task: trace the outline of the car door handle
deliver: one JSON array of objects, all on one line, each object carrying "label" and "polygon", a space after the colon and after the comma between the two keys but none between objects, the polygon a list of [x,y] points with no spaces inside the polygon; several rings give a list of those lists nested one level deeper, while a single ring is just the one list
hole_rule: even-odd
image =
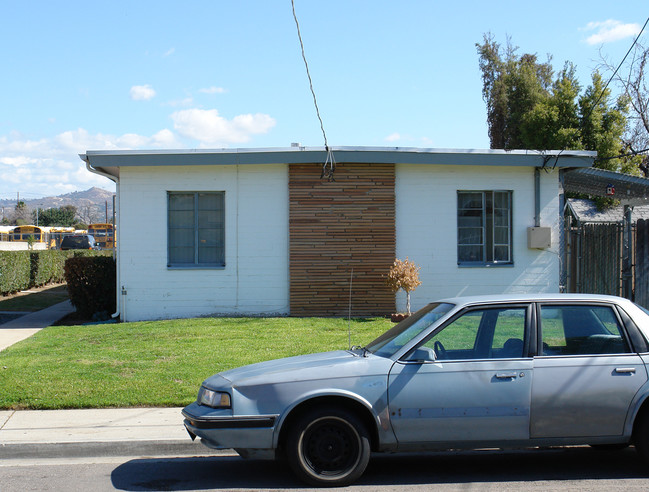
[{"label": "car door handle", "polygon": [[496,375],[495,375],[497,379],[513,379],[517,378],[518,374],[515,372],[504,372],[502,373],[496,373]]},{"label": "car door handle", "polygon": [[636,368],[632,367],[618,367],[620,368],[616,368],[615,371],[617,373],[630,374],[628,373],[633,374],[636,372]]}]

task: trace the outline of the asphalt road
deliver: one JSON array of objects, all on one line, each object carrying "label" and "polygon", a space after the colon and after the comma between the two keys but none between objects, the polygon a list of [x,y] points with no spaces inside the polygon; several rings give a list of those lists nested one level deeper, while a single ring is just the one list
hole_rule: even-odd
[{"label": "asphalt road", "polygon": [[[639,462],[633,449],[615,452],[596,451],[589,448],[545,450],[517,451],[503,453],[487,452],[455,452],[373,457],[365,474],[357,484],[341,490],[368,491],[466,491],[591,491],[649,491],[649,468]],[[160,490],[197,491],[250,490],[292,491],[306,489],[292,475],[285,464],[261,461],[247,461],[235,456],[186,458],[93,458],[37,461],[5,460],[0,464],[0,491],[7,492],[31,490],[50,491],[103,491],[118,490],[141,491]]]}]

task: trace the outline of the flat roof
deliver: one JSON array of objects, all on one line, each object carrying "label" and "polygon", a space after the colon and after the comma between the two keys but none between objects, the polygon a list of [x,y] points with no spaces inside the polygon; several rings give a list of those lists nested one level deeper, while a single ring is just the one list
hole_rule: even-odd
[{"label": "flat roof", "polygon": [[[634,176],[617,172],[600,169],[592,168],[590,169],[578,169],[567,172],[564,178],[564,187],[566,191],[581,193],[597,196],[608,196],[629,205],[645,205],[649,204],[649,179],[644,177]],[[614,194],[610,195],[608,192],[611,187]]]},{"label": "flat roof", "polygon": [[[587,151],[546,150],[450,149],[393,147],[329,147],[337,164],[348,163],[382,163],[436,165],[462,165],[573,168],[591,168],[597,152]],[[89,150],[79,156],[87,163],[89,170],[95,171],[119,178],[119,167],[144,166],[244,165],[258,164],[303,164],[316,163],[323,164],[327,158],[327,151],[325,147],[312,147],[297,146],[286,148],[218,149],[144,150]]]}]

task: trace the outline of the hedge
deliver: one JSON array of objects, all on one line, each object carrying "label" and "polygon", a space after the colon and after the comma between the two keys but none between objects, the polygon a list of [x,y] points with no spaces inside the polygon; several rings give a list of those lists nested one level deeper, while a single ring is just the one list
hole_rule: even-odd
[{"label": "hedge", "polygon": [[112,251],[78,250],[61,251],[57,250],[43,250],[41,251],[0,251],[0,295],[6,295],[33,287],[37,287],[51,283],[57,283],[65,281],[64,268],[65,261],[69,258],[80,256],[103,256],[112,255]]},{"label": "hedge", "polygon": [[70,300],[78,313],[87,316],[92,316],[98,313],[102,313],[107,316],[116,310],[116,268],[115,261],[110,257],[103,256],[99,257],[77,257],[69,258],[65,263],[65,277]]},{"label": "hedge", "polygon": [[26,289],[30,287],[30,274],[31,270],[30,259],[30,255],[28,251],[0,251],[0,294],[4,295]]}]

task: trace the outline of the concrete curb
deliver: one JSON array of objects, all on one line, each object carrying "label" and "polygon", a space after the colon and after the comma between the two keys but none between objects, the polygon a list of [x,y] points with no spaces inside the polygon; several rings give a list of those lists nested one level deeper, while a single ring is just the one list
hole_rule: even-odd
[{"label": "concrete curb", "polygon": [[49,443],[16,443],[0,444],[0,460],[23,459],[83,458],[94,457],[150,456],[172,456],[183,457],[237,455],[233,450],[215,450],[208,448],[197,442],[192,442],[188,436],[187,440],[164,440],[77,442]]}]

